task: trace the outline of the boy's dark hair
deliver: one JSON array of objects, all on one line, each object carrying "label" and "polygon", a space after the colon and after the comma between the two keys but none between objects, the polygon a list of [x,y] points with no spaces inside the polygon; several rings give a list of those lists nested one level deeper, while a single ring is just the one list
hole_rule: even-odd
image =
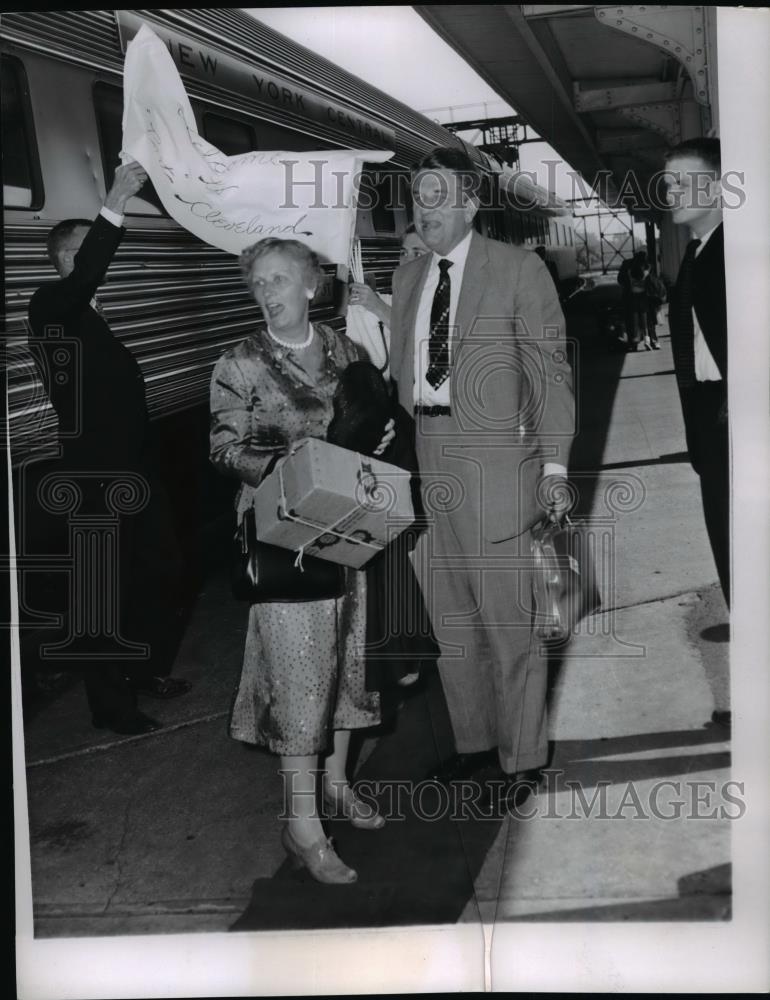
[{"label": "boy's dark hair", "polygon": [[709,169],[716,171],[717,175],[721,175],[721,144],[719,139],[712,137],[700,137],[684,141],[669,149],[666,155],[666,163],[675,157],[686,156],[692,156],[701,159]]},{"label": "boy's dark hair", "polygon": [[76,229],[81,227],[90,228],[93,223],[90,219],[75,218],[61,221],[51,229],[47,237],[46,244],[46,250],[50,261],[56,267],[58,262],[58,258],[61,247],[69,240]]}]

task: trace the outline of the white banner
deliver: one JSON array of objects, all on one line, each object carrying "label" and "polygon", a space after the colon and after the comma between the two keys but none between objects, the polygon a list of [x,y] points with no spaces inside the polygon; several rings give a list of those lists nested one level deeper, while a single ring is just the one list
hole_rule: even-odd
[{"label": "white banner", "polygon": [[123,154],[138,161],[146,170],[167,212],[182,226],[207,243],[235,254],[266,236],[302,240],[328,262],[348,263],[354,233],[357,196],[363,162],[383,163],[393,157],[393,151],[365,150],[333,150],[312,152],[258,151],[227,157],[197,133],[197,123],[178,71],[165,45],[145,23],[127,47],[124,69]]}]

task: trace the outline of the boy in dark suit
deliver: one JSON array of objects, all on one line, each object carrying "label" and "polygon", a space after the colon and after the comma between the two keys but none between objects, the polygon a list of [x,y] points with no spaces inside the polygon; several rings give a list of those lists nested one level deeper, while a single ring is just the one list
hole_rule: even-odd
[{"label": "boy in dark suit", "polygon": [[[114,181],[96,220],[70,219],[57,224],[48,236],[47,249],[60,280],[44,283],[30,299],[31,346],[60,426],[60,450],[57,472],[68,476],[82,499],[74,516],[101,515],[118,501],[110,497],[110,479],[124,474],[130,482],[148,484],[150,496],[142,509],[119,519],[118,550],[113,563],[89,567],[85,595],[71,597],[70,617],[89,614],[73,605],[116,601],[118,620],[115,658],[83,660],[86,691],[95,727],[135,735],[159,728],[159,724],[137,709],[136,691],[160,698],[174,697],[191,689],[189,682],[170,678],[169,627],[177,553],[164,496],[157,486],[149,487],[146,462],[147,412],[143,376],[134,356],[110,331],[95,297],[123,235],[123,215],[128,201],[148,179],[140,164],[134,162],[117,168]],[[149,646],[149,655],[140,663],[122,657],[125,651],[137,650],[137,643]],[[62,338],[78,347],[62,371]]]},{"label": "boy in dark suit", "polygon": [[[670,300],[669,319],[673,357],[683,413],[689,458],[699,477],[706,526],[724,597],[730,606],[730,496],[727,367],[728,358],[721,183],[721,153],[719,139],[705,137],[685,141],[670,151],[665,162],[668,175],[667,200],[675,223],[688,226],[691,235]],[[730,712],[716,711],[714,721],[729,722]]]}]

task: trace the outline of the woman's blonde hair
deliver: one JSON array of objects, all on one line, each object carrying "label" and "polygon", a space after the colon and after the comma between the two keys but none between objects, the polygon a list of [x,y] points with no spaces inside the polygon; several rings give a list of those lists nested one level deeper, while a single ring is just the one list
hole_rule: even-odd
[{"label": "woman's blonde hair", "polygon": [[271,253],[282,253],[300,265],[304,272],[304,279],[308,288],[316,288],[322,274],[320,261],[316,253],[299,241],[269,237],[261,240],[243,250],[239,257],[241,271],[245,280],[249,284],[252,271],[256,263],[265,256]]}]

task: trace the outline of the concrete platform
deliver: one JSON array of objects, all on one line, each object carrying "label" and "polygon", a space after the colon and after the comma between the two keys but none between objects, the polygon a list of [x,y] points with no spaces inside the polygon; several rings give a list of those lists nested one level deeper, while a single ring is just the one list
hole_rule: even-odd
[{"label": "concrete platform", "polygon": [[[714,707],[729,707],[726,618],[703,525],[697,481],[683,454],[684,443],[667,338],[661,352],[592,361],[584,372],[593,393],[584,395],[576,477],[586,513],[603,519],[613,535],[613,571],[602,576],[603,612],[584,624],[555,673],[551,705],[552,771],[562,774],[530,801],[537,810],[533,819],[506,818],[493,828],[458,827],[458,850],[474,851],[468,888],[451,905],[458,923],[534,920],[724,920],[730,913],[730,820],[633,819],[634,794],[644,804],[660,780],[722,782],[730,776],[726,731],[703,728]],[[194,610],[174,673],[194,681],[192,693],[173,702],[143,702],[142,708],[162,721],[165,728],[146,737],[122,738],[92,729],[80,683],[38,708],[25,727],[36,933],[40,937],[225,931],[260,900],[253,889],[280,874],[285,859],[278,840],[281,791],[274,758],[228,739],[227,719],[242,655],[247,610],[232,601],[224,571],[211,574]],[[416,757],[407,742],[399,752],[398,731],[386,738],[370,733],[359,759],[368,776],[407,774]],[[587,797],[606,785],[606,812],[615,813],[628,795],[631,803],[617,820],[594,815],[568,818],[574,794],[564,781],[579,781]],[[424,734],[424,751],[438,754],[446,742],[439,723]],[[391,885],[408,885],[424,875],[417,857],[413,869],[390,873]],[[623,489],[630,498],[608,510],[607,499]],[[441,709],[427,700],[426,709],[434,720]]]}]

